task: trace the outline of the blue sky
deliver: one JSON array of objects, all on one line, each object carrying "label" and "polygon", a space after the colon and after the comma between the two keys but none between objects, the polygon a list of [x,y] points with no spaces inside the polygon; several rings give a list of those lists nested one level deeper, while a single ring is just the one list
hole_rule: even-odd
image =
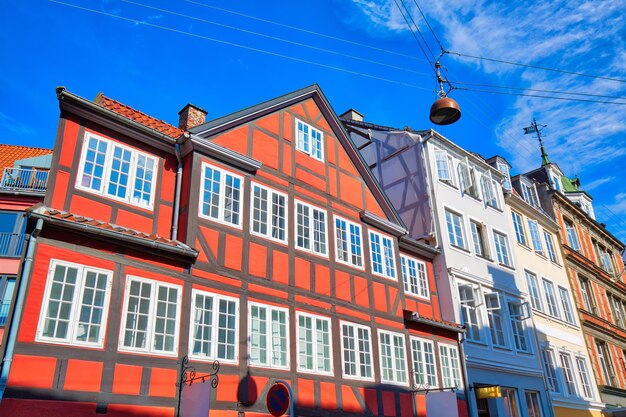
[{"label": "blue sky", "polygon": [[[418,129],[434,128],[463,147],[487,157],[497,154],[509,159],[515,174],[537,167],[540,162],[537,140],[521,131],[536,117],[539,123],[549,125],[543,132],[548,156],[570,176],[578,174],[583,186],[593,197],[598,220],[606,223],[612,232],[626,242],[626,106],[455,90],[450,95],[460,103],[463,115],[458,123],[444,128],[430,124],[427,111],[435,98],[436,83],[429,63],[419,49],[394,0],[243,1],[205,0],[73,0],[51,1],[7,2],[0,18],[0,40],[3,50],[0,72],[0,143],[53,147],[59,112],[54,90],[59,84],[90,100],[99,92],[176,125],[178,112],[188,101],[207,110],[211,119],[317,82],[338,114],[353,106],[372,123]],[[472,55],[612,78],[618,81],[509,65],[447,54],[441,60],[446,76],[460,88],[487,89],[472,83],[605,96],[576,96],[525,90],[505,91],[626,103],[626,0],[587,1],[496,1],[456,0],[452,2],[418,2],[444,49]],[[435,56],[440,51],[437,41],[426,27],[413,0],[404,0]]]}]

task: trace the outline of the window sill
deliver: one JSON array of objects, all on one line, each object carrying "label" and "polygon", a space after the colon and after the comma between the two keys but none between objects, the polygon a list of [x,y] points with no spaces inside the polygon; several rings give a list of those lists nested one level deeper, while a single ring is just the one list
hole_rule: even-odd
[{"label": "window sill", "polygon": [[492,262],[495,261],[491,258],[487,256],[479,255],[481,254],[476,254],[477,257],[486,261]]},{"label": "window sill", "polygon": [[458,246],[454,244],[450,244],[451,247],[458,250],[462,251],[469,254],[472,253],[469,250],[463,247]]},{"label": "window sill", "polygon": [[458,191],[459,189],[458,187],[453,184],[448,180],[445,180],[439,179],[439,182],[446,185],[447,186],[453,189]]},{"label": "window sill", "polygon": [[518,245],[519,246],[525,250],[530,251],[532,251],[532,249],[528,246],[525,244],[518,241],[517,243]]},{"label": "window sill", "polygon": [[500,263],[499,261],[498,265],[507,269],[512,270],[510,271],[514,271],[517,269],[513,266],[510,266],[506,264]]}]

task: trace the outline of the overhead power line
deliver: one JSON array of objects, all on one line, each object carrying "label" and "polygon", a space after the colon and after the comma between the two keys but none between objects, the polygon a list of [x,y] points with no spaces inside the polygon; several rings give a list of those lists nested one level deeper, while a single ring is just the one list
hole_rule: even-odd
[{"label": "overhead power line", "polygon": [[293,30],[317,36],[366,48],[377,51],[399,56],[410,59],[421,61],[423,59],[411,55],[389,50],[350,40],[310,30],[295,26],[258,17],[211,5],[191,0],[182,0],[188,3],[220,11],[255,20],[269,24],[284,27]]},{"label": "overhead power line", "polygon": [[170,10],[160,8],[128,0],[122,0],[123,2],[150,9],[184,18],[233,30],[290,44],[318,51],[348,58],[403,71],[414,73],[420,75],[429,75],[424,73],[412,70],[406,67],[402,67],[360,57],[340,52],[286,39],[229,25],[200,18],[193,16],[180,13]]},{"label": "overhead power line", "polygon": [[503,89],[518,90],[523,91],[532,91],[537,92],[558,94],[578,96],[593,97],[613,99],[617,99],[626,100],[626,96],[617,96],[603,95],[587,93],[567,91],[557,90],[552,90],[538,89],[519,87],[503,86],[490,84],[470,83],[454,81],[450,81],[450,83],[458,85],[463,85],[494,88]]}]

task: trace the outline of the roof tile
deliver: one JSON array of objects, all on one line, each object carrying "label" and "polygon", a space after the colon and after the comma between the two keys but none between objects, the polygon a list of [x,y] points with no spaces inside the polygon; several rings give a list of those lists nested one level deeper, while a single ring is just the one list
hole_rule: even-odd
[{"label": "roof tile", "polygon": [[38,148],[34,147],[20,146],[4,144],[0,144],[0,177],[5,167],[13,167],[15,162],[22,159],[34,157],[51,154],[53,153],[53,149]]}]

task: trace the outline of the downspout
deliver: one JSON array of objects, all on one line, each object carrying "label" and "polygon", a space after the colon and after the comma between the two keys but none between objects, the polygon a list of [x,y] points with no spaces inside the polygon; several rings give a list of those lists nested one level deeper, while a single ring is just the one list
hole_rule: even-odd
[{"label": "downspout", "polygon": [[469,386],[469,382],[467,373],[466,358],[464,350],[465,333],[458,333],[457,345],[458,343],[460,358],[461,356],[461,363],[463,383],[465,387],[465,393],[466,405],[468,413],[468,416],[473,416],[478,415],[473,413],[472,404],[469,395],[469,391],[473,388]]},{"label": "downspout", "polygon": [[542,380],[544,387],[544,391],[546,394],[550,416],[551,417],[555,417],[555,414],[552,396],[552,392],[549,388],[546,379],[546,371],[543,359],[543,350],[538,337],[535,325],[534,320],[532,320],[533,324],[533,334],[536,348],[540,365],[542,372]]},{"label": "downspout", "polygon": [[25,257],[20,278],[20,282],[19,286],[13,314],[10,324],[9,334],[7,341],[6,349],[2,361],[0,375],[0,403],[3,397],[13,357],[18,330],[23,310],[26,293],[31,273],[37,238],[43,227],[43,219],[38,219],[35,228],[31,233],[29,238]]},{"label": "downspout", "polygon": [[[178,229],[179,213],[180,200],[182,179],[183,171],[183,165],[180,150],[180,145],[178,141],[175,144],[175,153],[177,161],[177,170],[175,188],[175,193],[173,209],[173,214],[171,234],[171,240],[177,240]],[[189,133],[185,132],[182,136],[187,140],[189,136]]]}]

